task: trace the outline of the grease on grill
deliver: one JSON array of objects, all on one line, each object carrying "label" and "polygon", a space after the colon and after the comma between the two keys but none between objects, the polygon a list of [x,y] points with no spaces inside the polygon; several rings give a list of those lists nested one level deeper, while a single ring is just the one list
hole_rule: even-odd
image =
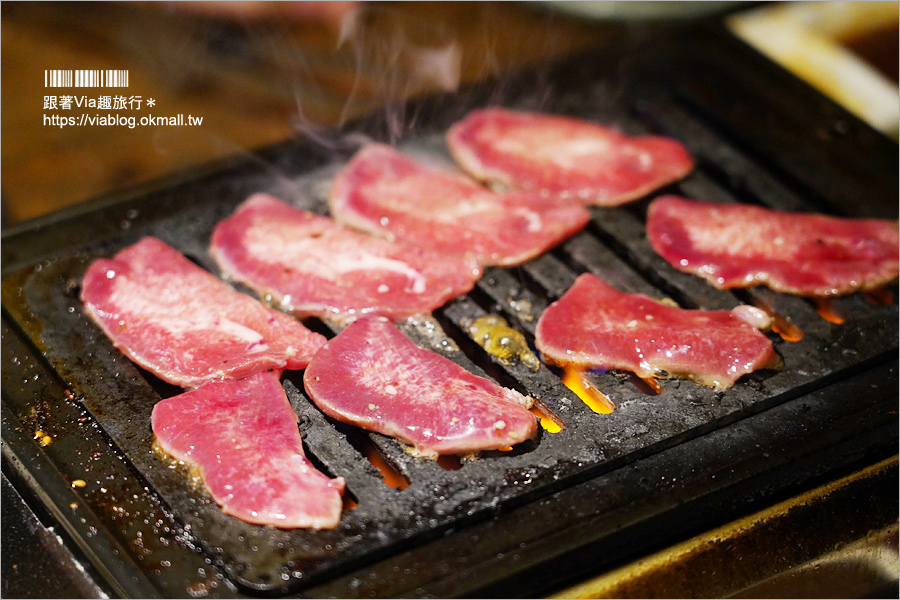
[{"label": "grease on grill", "polygon": [[522,334],[509,326],[508,322],[504,318],[497,315],[486,315],[478,318],[466,325],[466,330],[472,339],[477,343],[489,354],[495,357],[504,365],[512,364],[513,359],[517,359],[532,370],[537,371],[540,366],[539,360],[530,349],[527,342]]},{"label": "grease on grill", "polygon": [[49,446],[52,442],[52,437],[41,430],[36,430],[33,435],[34,439],[39,441],[42,446]]},{"label": "grease on grill", "polygon": [[207,494],[206,488],[201,475],[199,468],[176,458],[168,453],[159,446],[155,438],[153,439],[152,449],[155,455],[163,461],[168,468],[178,470],[184,473],[187,480],[195,493],[200,493]]}]

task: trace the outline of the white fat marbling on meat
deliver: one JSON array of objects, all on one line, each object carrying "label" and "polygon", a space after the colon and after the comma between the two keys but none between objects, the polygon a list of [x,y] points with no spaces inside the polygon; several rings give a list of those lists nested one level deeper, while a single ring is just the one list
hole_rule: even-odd
[{"label": "white fat marbling on meat", "polygon": [[410,283],[410,290],[414,293],[423,293],[426,288],[426,279],[424,275],[404,262],[394,259],[361,253],[355,256],[336,256],[334,261],[329,265],[336,274],[343,274],[358,271],[370,271],[379,270],[393,272],[406,277]]}]

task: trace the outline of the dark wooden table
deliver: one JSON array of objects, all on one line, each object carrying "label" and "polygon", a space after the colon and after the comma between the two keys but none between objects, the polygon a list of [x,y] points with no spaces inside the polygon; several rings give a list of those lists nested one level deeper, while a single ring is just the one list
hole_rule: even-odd
[{"label": "dark wooden table", "polygon": [[[552,60],[602,42],[609,25],[567,17],[531,3],[457,2],[363,3],[354,15],[333,26],[302,19],[238,19],[198,15],[167,3],[4,2],[2,9],[2,201],[4,226],[202,163],[286,139],[305,130],[331,126],[405,99],[500,75],[512,69]],[[44,72],[53,69],[128,69],[128,88],[45,88]],[[45,125],[46,117],[73,117],[117,114],[128,117],[190,115],[204,119],[196,126]],[[97,98],[104,96],[141,97],[141,109],[111,110],[78,107],[45,109],[45,96]]]}]

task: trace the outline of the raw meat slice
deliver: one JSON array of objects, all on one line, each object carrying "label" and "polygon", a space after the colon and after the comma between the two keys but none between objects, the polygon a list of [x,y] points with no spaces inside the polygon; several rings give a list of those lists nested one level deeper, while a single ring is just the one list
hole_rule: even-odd
[{"label": "raw meat slice", "polygon": [[370,144],[362,149],[334,181],[329,200],[331,213],[339,222],[391,240],[400,240],[423,248],[471,256],[484,265],[516,265],[535,257],[583,228],[591,216],[585,208],[530,194],[515,193],[499,194],[488,190],[465,177],[428,167],[382,144]]},{"label": "raw meat slice", "polygon": [[414,314],[427,313],[454,297],[469,291],[481,275],[480,267],[472,261],[391,242],[343,227],[328,218],[298,209],[265,194],[256,194],[243,203],[232,216],[219,223],[213,232],[211,252],[226,275],[278,300],[284,308],[301,317],[315,315],[343,323],[369,313],[381,314],[395,320],[401,320]]},{"label": "raw meat slice", "polygon": [[305,456],[295,414],[279,381],[279,371],[260,373],[244,379],[209,383],[195,390],[163,400],[154,406],[151,421],[157,444],[165,452],[197,469],[210,494],[225,513],[251,523],[286,528],[330,529],[338,525],[342,508],[342,495],[345,485],[343,478],[331,479],[316,469]]},{"label": "raw meat slice", "polygon": [[672,196],[663,196],[651,203],[648,214],[647,233],[652,247],[677,269],[705,277],[713,286],[723,289],[763,284],[781,292],[814,297],[834,296],[875,289],[898,277],[898,223],[886,220],[839,218],[814,214],[781,212],[750,205],[709,203]]},{"label": "raw meat slice", "polygon": [[663,305],[644,295],[622,293],[591,274],[582,274],[562,297],[547,308],[539,319],[536,329],[536,344],[547,363],[579,369],[595,368],[628,370],[644,378],[677,376],[719,389],[731,387],[739,377],[757,369],[776,366],[780,362],[769,339],[744,320],[745,316],[741,311],[715,311],[689,310]]},{"label": "raw meat slice", "polygon": [[81,298],[87,312],[119,349],[135,362],[169,383],[189,388],[225,378],[238,378],[269,369],[302,369],[326,338],[309,330],[292,317],[267,307],[252,297],[235,291],[158,239],[147,237],[120,252],[112,259],[98,259],[90,265],[82,281]]},{"label": "raw meat slice", "polygon": [[439,454],[464,454],[510,446],[531,438],[537,431],[535,418],[527,409],[533,401],[529,398],[474,375],[440,355],[416,345],[384,317],[366,317],[358,320],[330,341],[318,352],[304,374],[305,389],[318,407],[333,418],[393,437],[412,445],[410,452],[417,456],[436,459]]},{"label": "raw meat slice", "polygon": [[616,206],[644,196],[654,190],[683,178],[693,169],[693,161],[684,147],[676,140],[658,136],[629,136],[594,123],[562,116],[521,112],[498,108],[490,108],[472,112],[450,128],[447,137],[449,146],[458,164],[476,178],[503,188],[534,192],[601,206]]}]

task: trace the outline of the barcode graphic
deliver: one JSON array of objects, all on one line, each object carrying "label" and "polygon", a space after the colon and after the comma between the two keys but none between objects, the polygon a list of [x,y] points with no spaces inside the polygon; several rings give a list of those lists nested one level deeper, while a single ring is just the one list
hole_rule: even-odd
[{"label": "barcode graphic", "polygon": [[83,69],[77,70],[67,69],[69,70],[45,70],[45,87],[128,87],[129,70],[103,70],[99,69],[87,70]]}]

